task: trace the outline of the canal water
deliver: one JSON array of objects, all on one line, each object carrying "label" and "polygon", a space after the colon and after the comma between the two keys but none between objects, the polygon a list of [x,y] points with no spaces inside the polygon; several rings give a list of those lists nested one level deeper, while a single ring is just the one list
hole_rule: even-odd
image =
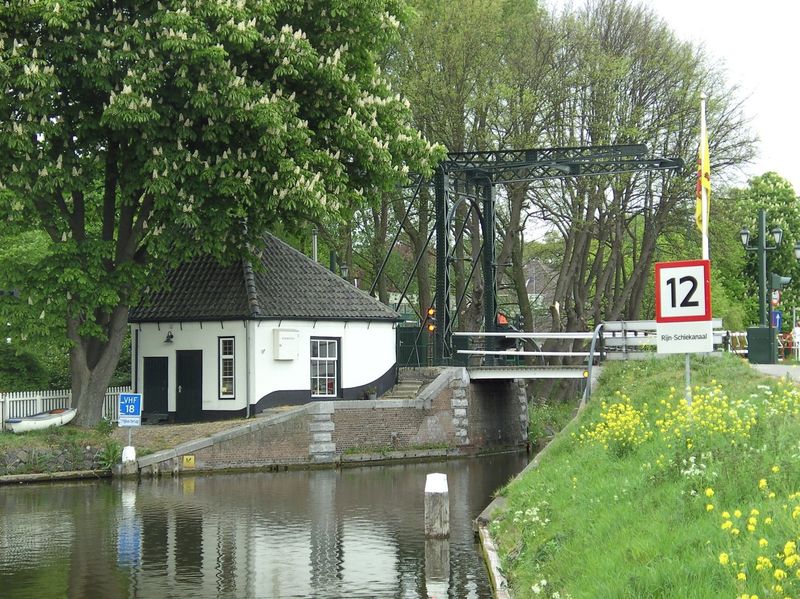
[{"label": "canal water", "polygon": [[[473,538],[472,521],[491,499],[492,493],[522,469],[528,459],[519,453],[460,460],[327,470],[207,475],[155,480],[82,482],[0,488],[0,596],[4,599],[67,597],[71,599],[94,598],[374,598],[474,599],[492,597],[485,568]],[[450,541],[425,541],[423,534],[423,508],[425,476],[434,471],[448,474],[451,523]]]}]

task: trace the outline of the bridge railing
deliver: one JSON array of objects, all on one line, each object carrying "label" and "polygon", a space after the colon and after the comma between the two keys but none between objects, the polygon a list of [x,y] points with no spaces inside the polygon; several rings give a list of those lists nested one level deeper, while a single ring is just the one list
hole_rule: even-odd
[{"label": "bridge railing", "polygon": [[[484,348],[458,349],[457,354],[478,358],[483,364],[488,357],[492,363],[495,357],[514,358],[530,356],[540,357],[543,361],[548,357],[583,358],[575,363],[550,367],[543,365],[536,367],[538,371],[534,377],[529,374],[523,378],[579,378],[585,381],[582,403],[586,402],[591,394],[592,384],[592,368],[595,363],[600,361],[600,345],[599,341],[603,325],[599,324],[593,332],[532,332],[512,331],[490,332],[454,332],[453,336],[466,337],[471,339],[502,338],[506,344],[510,341],[515,343],[515,347],[499,350],[488,350]],[[584,350],[543,350],[538,342],[549,340],[573,341],[584,341],[588,347]],[[530,341],[536,349],[525,349],[519,345],[519,341]]]},{"label": "bridge railing", "polygon": [[[603,358],[613,360],[642,359],[652,356],[657,350],[656,320],[634,320],[632,321],[610,321],[604,322],[602,336]],[[739,334],[722,329],[722,318],[712,319],[713,340],[715,351],[734,351],[732,339],[742,340]],[[746,353],[746,336],[745,336],[744,351],[735,350],[739,353]]]},{"label": "bridge railing", "polygon": [[[548,357],[583,358],[571,367],[583,369],[585,378],[591,379],[593,365],[605,360],[643,359],[655,355],[657,347],[656,322],[652,320],[637,320],[633,321],[609,321],[599,324],[593,332],[534,332],[512,331],[488,332],[454,332],[453,336],[475,340],[496,339],[506,346],[513,341],[531,341],[521,346],[517,342],[513,348],[490,350],[475,342],[472,348],[455,350],[457,354],[477,359],[473,366],[483,365],[494,358],[510,359],[530,356],[542,358],[542,364]],[[722,329],[722,319],[711,319],[715,351],[727,351],[743,355],[747,354],[746,333],[733,332]],[[542,350],[543,342],[548,340],[585,340],[588,346],[585,350]],[[584,388],[583,403],[591,395],[591,383]]]},{"label": "bridge railing", "polygon": [[579,357],[588,358],[592,353],[589,349],[585,351],[575,350],[542,350],[539,342],[551,339],[558,340],[583,340],[589,343],[595,335],[591,332],[535,332],[513,331],[502,331],[500,332],[453,332],[453,337],[464,337],[473,339],[488,338],[493,338],[505,341],[504,343],[530,340],[536,349],[528,349],[517,344],[512,348],[489,350],[482,347],[474,347],[470,349],[456,349],[458,355],[475,356],[480,358],[492,356],[497,357],[516,358],[528,356],[534,356],[543,358],[550,357]]}]

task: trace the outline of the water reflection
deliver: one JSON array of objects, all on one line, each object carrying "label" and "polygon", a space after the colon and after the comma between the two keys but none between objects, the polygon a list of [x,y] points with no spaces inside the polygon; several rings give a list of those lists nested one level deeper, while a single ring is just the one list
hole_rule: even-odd
[{"label": "water reflection", "polygon": [[[39,597],[160,597],[301,597],[474,598],[491,597],[484,568],[473,544],[471,522],[495,490],[524,466],[524,456],[506,455],[469,460],[353,469],[222,475],[118,483],[81,483],[0,489],[0,594],[11,599]],[[446,472],[450,489],[451,536],[449,542],[426,542],[423,536],[423,491],[426,473]]]}]

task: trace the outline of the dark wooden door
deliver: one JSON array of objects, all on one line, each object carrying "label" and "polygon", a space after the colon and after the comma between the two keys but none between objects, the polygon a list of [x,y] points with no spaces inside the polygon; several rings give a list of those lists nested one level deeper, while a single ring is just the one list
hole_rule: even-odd
[{"label": "dark wooden door", "polygon": [[176,407],[175,420],[181,422],[188,422],[200,420],[202,416],[202,350],[178,350],[176,354]]},{"label": "dark wooden door", "polygon": [[143,362],[144,369],[143,394],[143,416],[146,420],[153,419],[166,419],[168,412],[168,357],[144,357]]}]

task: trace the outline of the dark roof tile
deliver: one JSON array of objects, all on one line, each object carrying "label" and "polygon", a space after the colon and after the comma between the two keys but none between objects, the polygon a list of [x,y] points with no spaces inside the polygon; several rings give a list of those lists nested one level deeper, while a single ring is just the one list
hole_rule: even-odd
[{"label": "dark roof tile", "polygon": [[257,319],[270,319],[275,318],[308,320],[319,319],[342,320],[399,320],[399,315],[393,310],[273,236],[266,235],[260,255],[261,269],[237,263],[224,267],[209,257],[196,258],[169,273],[167,290],[151,294],[138,306],[131,310],[130,322],[212,320],[250,318]]}]

